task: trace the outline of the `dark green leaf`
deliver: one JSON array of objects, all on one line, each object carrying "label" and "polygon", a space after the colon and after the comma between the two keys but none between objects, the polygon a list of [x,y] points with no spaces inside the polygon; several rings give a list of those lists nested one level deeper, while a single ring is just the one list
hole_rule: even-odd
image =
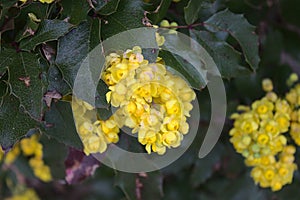
[{"label": "dark green leaf", "polygon": [[0,78],[0,98],[1,98],[6,95],[8,91],[8,87],[6,83],[2,80]]},{"label": "dark green leaf", "polygon": [[110,15],[105,18],[104,19],[106,23],[103,23],[101,29],[101,35],[103,40],[104,40],[114,35],[124,31],[136,28],[142,27],[144,26],[142,21],[143,21],[144,16],[143,1],[139,0],[122,0],[119,4],[117,11],[111,15]]},{"label": "dark green leaf", "polygon": [[185,21],[187,24],[192,24],[198,20],[198,19],[202,20],[206,20],[209,17],[214,14],[219,10],[224,7],[222,0],[190,0],[188,4],[184,9],[184,13]]},{"label": "dark green leaf", "polygon": [[9,96],[5,96],[3,99],[2,103],[0,103],[0,144],[4,149],[8,149],[9,148],[13,145],[21,138],[26,135],[29,130],[35,128],[36,128],[36,122],[28,115],[21,109],[19,99],[12,95]]},{"label": "dark green leaf", "polygon": [[189,83],[192,87],[199,89],[205,86],[206,84],[202,77],[198,75],[198,71],[197,73],[193,68],[195,68],[189,63],[179,56],[178,55],[174,55],[167,51],[160,51],[159,56],[162,57],[167,66],[168,66],[172,69],[177,70],[173,73],[178,73],[182,75]]},{"label": "dark green leaf", "polygon": [[153,24],[157,24],[164,19],[165,16],[172,1],[173,0],[161,0],[160,4],[158,6],[154,12],[149,15],[149,18]]},{"label": "dark green leaf", "polygon": [[158,49],[154,49],[153,47],[153,49],[147,48],[148,49],[144,49],[143,48],[142,53],[144,57],[144,59],[148,60],[150,64],[151,63],[155,63],[157,59],[159,53]]},{"label": "dark green leaf", "polygon": [[121,189],[124,193],[127,199],[132,200],[137,199],[150,200],[157,199],[161,199],[163,195],[162,186],[162,176],[160,172],[155,172],[139,174],[133,174],[121,172],[117,172],[115,181],[115,185],[116,185],[121,188]]},{"label": "dark green leaf", "polygon": [[205,26],[209,31],[216,32],[223,31],[228,32],[231,36],[237,40],[241,47],[245,56],[246,62],[250,65],[253,70],[257,70],[260,59],[258,52],[258,38],[255,32],[255,27],[250,24],[244,17],[245,16],[238,14],[234,14],[227,9],[217,13],[210,18],[205,22]]},{"label": "dark green leaf", "polygon": [[235,77],[239,76],[243,74],[248,74],[251,72],[245,67],[240,65],[241,59],[241,54],[226,42],[219,39],[212,33],[207,32],[205,31],[201,31],[191,30],[190,33],[191,37],[200,43],[208,52],[213,58],[223,78],[228,78]]},{"label": "dark green leaf", "polygon": [[93,24],[91,24],[90,37],[90,45],[89,50],[91,51],[96,47],[98,46],[101,40],[100,32],[101,30],[101,23],[99,19],[97,18],[95,19],[93,19],[91,23]]},{"label": "dark green leaf", "polygon": [[42,99],[44,92],[44,86],[40,78],[41,69],[36,55],[30,53],[24,52],[17,53],[14,49],[6,49],[1,52],[0,57],[2,61],[0,64],[0,69],[8,68],[8,75],[9,73],[8,83],[10,86],[12,91],[11,92],[17,96],[20,100],[21,104],[30,115],[37,120],[41,120],[42,114],[43,104]]},{"label": "dark green leaf", "polygon": [[120,0],[111,0],[109,1],[103,5],[100,9],[96,7],[97,8],[95,8],[97,12],[101,15],[109,15],[115,12],[116,12],[117,9],[119,4]]},{"label": "dark green leaf", "polygon": [[62,14],[62,19],[68,19],[68,22],[72,24],[76,25],[85,20],[86,20],[88,12],[90,8],[88,3],[87,1],[77,0],[65,0],[61,1],[62,8],[63,10],[61,14]]},{"label": "dark green leaf", "polygon": [[91,22],[83,22],[76,28],[72,30],[66,35],[59,40],[59,44],[58,48],[57,55],[55,62],[62,72],[64,78],[71,87],[73,87],[74,81],[77,75],[78,70],[82,62],[87,56],[89,52],[90,47],[91,31]]},{"label": "dark green leaf", "polygon": [[50,110],[45,113],[45,126],[44,124],[45,133],[52,138],[56,139],[58,141],[67,145],[78,149],[82,149],[82,143],[77,132],[75,127],[73,115],[70,103],[66,102],[53,102],[51,106]]},{"label": "dark green leaf", "polygon": [[45,20],[41,23],[39,28],[35,34],[35,35],[29,38],[22,40],[20,44],[20,48],[24,50],[31,50],[35,48],[38,45],[45,42],[56,40],[67,33],[70,29],[72,25],[64,21],[55,19],[56,20]]},{"label": "dark green leaf", "polygon": [[46,90],[51,91],[55,91],[59,93],[63,96],[68,94],[71,93],[71,89],[64,79],[59,69],[55,66],[51,66],[49,69],[48,74],[48,83],[49,81],[48,89]]},{"label": "dark green leaf", "polygon": [[[64,179],[65,177],[65,169],[64,162],[66,158],[68,149],[65,145],[53,139],[46,137],[46,135],[42,135],[40,141],[43,145],[43,159],[46,165],[50,167],[52,176],[55,179]],[[53,153],[55,152],[60,152],[58,153]]]},{"label": "dark green leaf", "polygon": [[193,170],[191,174],[191,181],[193,186],[196,187],[205,182],[205,181],[211,177],[217,165],[220,163],[221,159],[222,152],[224,151],[224,147],[220,145],[216,145],[214,148],[205,158],[199,159],[196,162]]},{"label": "dark green leaf", "polygon": [[16,95],[20,100],[21,104],[30,115],[37,120],[41,120],[43,109],[43,102],[42,98],[45,91],[45,87],[42,83],[40,76],[41,70],[38,60],[37,56],[33,54],[25,52],[21,52],[19,53],[15,53],[10,56],[15,60],[9,65],[9,79],[8,83],[11,85],[12,93]]}]

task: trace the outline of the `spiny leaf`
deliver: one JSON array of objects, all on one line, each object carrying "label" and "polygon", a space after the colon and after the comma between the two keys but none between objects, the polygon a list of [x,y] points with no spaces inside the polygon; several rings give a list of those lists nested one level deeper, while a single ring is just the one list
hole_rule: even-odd
[{"label": "spiny leaf", "polygon": [[0,144],[4,149],[8,149],[9,148],[14,144],[21,138],[26,135],[29,130],[35,128],[36,128],[36,123],[30,116],[25,113],[24,112],[20,106],[20,102],[18,98],[17,99],[14,95],[10,95],[4,97],[2,102],[0,106]]},{"label": "spiny leaf", "polygon": [[56,40],[67,33],[70,29],[72,25],[64,21],[55,19],[56,20],[46,20],[42,21],[39,28],[35,34],[35,35],[29,38],[22,40],[20,44],[20,48],[24,50],[28,50],[28,51],[33,49],[38,45],[45,42]]},{"label": "spiny leaf", "polygon": [[205,27],[210,31],[214,32],[225,31],[229,33],[233,37],[237,40],[241,47],[245,56],[245,60],[250,66],[253,70],[257,70],[260,59],[258,52],[258,37],[255,33],[255,27],[250,24],[243,16],[239,14],[234,14],[227,9],[217,13],[210,18],[205,22]]},{"label": "spiny leaf", "polygon": [[45,113],[45,123],[43,128],[45,132],[48,136],[57,140],[58,141],[63,143],[67,145],[78,149],[82,149],[82,144],[78,134],[75,127],[73,115],[70,103],[64,102],[54,102],[51,106],[50,110]]},{"label": "spiny leaf", "polygon": [[201,31],[191,30],[190,33],[191,37],[199,42],[210,54],[213,58],[220,71],[222,77],[225,78],[237,77],[243,74],[248,74],[251,72],[245,67],[240,65],[241,59],[241,54],[226,42],[219,39],[212,33],[207,32],[205,31]]}]

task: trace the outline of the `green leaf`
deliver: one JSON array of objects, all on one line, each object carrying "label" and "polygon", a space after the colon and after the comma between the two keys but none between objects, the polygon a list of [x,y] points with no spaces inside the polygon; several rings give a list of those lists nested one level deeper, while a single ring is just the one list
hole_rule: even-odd
[{"label": "green leaf", "polygon": [[127,199],[131,200],[138,199],[152,200],[155,199],[161,199],[163,195],[162,186],[162,176],[160,172],[155,172],[139,174],[134,174],[122,172],[117,172],[115,179],[115,185],[117,185],[124,193]]},{"label": "green leaf", "polygon": [[198,19],[203,20],[205,20],[212,15],[216,13],[220,9],[225,7],[223,4],[222,0],[190,0],[187,6],[185,7],[184,8],[184,14],[185,22],[188,24],[192,24],[198,20]]},{"label": "green leaf", "polygon": [[63,37],[59,39],[57,55],[55,62],[59,68],[62,72],[64,78],[71,87],[73,87],[74,81],[77,75],[77,73],[81,65],[82,61],[86,58],[88,54],[90,49],[90,45],[96,45],[91,43],[91,33],[95,34],[91,30],[92,26],[91,21],[85,21],[80,24]]},{"label": "green leaf", "polygon": [[260,60],[258,52],[258,37],[255,33],[255,27],[246,20],[243,15],[239,14],[234,14],[227,9],[217,13],[210,18],[204,22],[205,26],[209,31],[214,32],[224,31],[229,33],[231,36],[237,40],[241,47],[245,56],[246,61],[254,71],[257,69]]},{"label": "green leaf", "polygon": [[8,149],[9,148],[13,145],[21,138],[26,135],[29,130],[35,128],[36,128],[36,122],[20,108],[20,101],[13,95],[9,95],[11,96],[5,96],[3,99],[2,104],[0,101],[0,144],[4,149]]},{"label": "green leaf", "polygon": [[63,0],[62,2],[61,0],[62,9],[63,9],[61,18],[64,19],[69,19],[68,22],[72,24],[76,25],[85,20],[86,20],[88,12],[90,9],[89,5],[87,1],[69,0]]},{"label": "green leaf", "polygon": [[202,184],[211,177],[214,172],[214,170],[215,166],[219,164],[221,161],[222,152],[224,151],[224,147],[221,145],[216,145],[214,148],[205,158],[199,159],[196,162],[193,170],[191,174],[191,182],[194,187],[198,187],[201,183]]},{"label": "green leaf", "polygon": [[160,4],[158,6],[154,12],[149,15],[149,19],[151,20],[153,24],[157,24],[164,19],[165,16],[167,12],[169,7],[170,7],[172,0],[161,0]]},{"label": "green leaf", "polygon": [[[67,156],[67,154],[68,148],[63,144],[58,142],[57,140],[47,137],[47,135],[42,135],[40,139],[40,141],[43,145],[43,159],[46,165],[50,167],[52,176],[55,179],[64,179],[65,177],[65,167],[64,162]],[[55,152],[60,152],[58,153],[53,153]]]},{"label": "green leaf", "polygon": [[41,69],[36,55],[30,53],[24,52],[17,53],[14,49],[8,49],[1,52],[0,56],[4,61],[6,58],[10,58],[6,60],[11,62],[1,62],[0,68],[4,67],[8,68],[8,75],[9,73],[8,83],[11,87],[11,91],[14,95],[20,99],[21,104],[30,115],[32,117],[37,120],[41,120],[43,107],[43,102],[42,98],[45,91],[45,89],[40,78]]},{"label": "green leaf", "polygon": [[64,96],[72,92],[70,87],[69,86],[63,78],[62,74],[58,68],[59,67],[53,66],[52,66],[49,68],[48,75],[48,83],[49,81],[48,89],[46,90],[51,91],[55,91],[59,93],[63,96]]},{"label": "green leaf", "polygon": [[241,53],[237,51],[231,46],[227,43],[217,38],[214,34],[209,32],[203,31],[190,30],[190,36],[201,44],[208,52],[213,58],[223,78],[228,78],[235,77],[239,76],[243,74],[248,74],[251,72],[247,68],[241,65],[240,66],[241,58]]},{"label": "green leaf", "polygon": [[122,0],[119,4],[117,11],[111,15],[103,18],[107,22],[103,24],[101,28],[101,35],[103,40],[104,40],[114,35],[124,31],[136,28],[142,27],[144,26],[142,22],[144,17],[143,1],[139,0]]},{"label": "green leaf", "polygon": [[96,7],[95,10],[96,10],[98,14],[103,15],[109,15],[115,12],[116,12],[117,9],[120,2],[120,0],[111,0],[107,2],[101,7],[102,8]]},{"label": "green leaf", "polygon": [[[182,76],[188,81],[191,86],[197,89],[199,89],[205,87],[206,83],[203,77],[199,76],[199,74],[191,64],[186,62],[184,59],[177,55],[171,54],[171,53],[167,51],[162,50],[159,52],[159,56],[162,57],[166,65],[170,67],[168,69],[174,73]],[[177,71],[172,71],[172,69],[176,70]]]},{"label": "green leaf", "polygon": [[55,139],[60,142],[65,144],[66,145],[79,149],[83,149],[82,143],[77,132],[75,127],[73,115],[70,103],[66,102],[62,102],[58,101],[60,102],[53,102],[51,106],[50,110],[45,113],[45,123],[43,129],[44,127],[45,134],[46,134],[50,137]]},{"label": "green leaf", "polygon": [[8,91],[8,87],[6,83],[2,80],[0,78],[0,98],[4,97],[7,93]]},{"label": "green leaf", "polygon": [[56,40],[64,35],[69,31],[72,26],[72,25],[64,21],[55,19],[53,20],[46,20],[42,21],[39,28],[35,34],[35,35],[29,38],[22,40],[20,44],[20,48],[24,50],[32,50],[38,45],[45,42]]}]

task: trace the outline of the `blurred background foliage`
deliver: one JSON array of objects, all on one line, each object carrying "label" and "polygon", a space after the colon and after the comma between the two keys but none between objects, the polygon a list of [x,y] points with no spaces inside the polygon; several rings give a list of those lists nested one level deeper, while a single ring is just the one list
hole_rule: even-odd
[{"label": "blurred background foliage", "polygon": [[[286,81],[291,71],[300,75],[300,23],[299,19],[300,2],[295,0],[182,0],[176,3],[169,0],[156,0],[144,2],[139,0],[113,0],[109,1],[97,0],[63,0],[48,4],[29,1],[24,4],[15,0],[0,0],[1,17],[0,90],[1,107],[0,112],[0,143],[7,152],[15,142],[24,136],[29,129],[38,129],[41,134],[40,141],[43,145],[43,160],[50,167],[53,180],[46,183],[36,179],[28,163],[28,157],[19,156],[12,165],[1,164],[0,179],[0,199],[12,196],[27,188],[32,188],[41,199],[194,199],[208,200],[213,199],[274,199],[298,199],[300,183],[299,171],[295,173],[293,183],[284,187],[281,191],[274,193],[267,189],[262,189],[255,185],[250,176],[250,169],[244,165],[242,157],[235,152],[229,141],[228,133],[233,123],[227,118],[221,137],[212,152],[202,160],[197,157],[199,148],[205,135],[210,117],[210,101],[207,89],[196,92],[200,103],[201,117],[198,134],[192,145],[182,157],[167,167],[159,171],[149,173],[131,174],[115,171],[101,164],[91,156],[87,157],[80,150],[82,146],[75,130],[70,105],[63,101],[56,101],[63,96],[70,94],[73,81],[72,72],[76,70],[87,53],[105,39],[121,31],[151,24],[157,24],[164,19],[179,23],[178,31],[190,35],[193,30],[203,31],[207,28],[211,30],[200,35],[197,40],[211,53],[217,54],[227,52],[220,58],[213,56],[224,78],[228,103],[228,116],[233,113],[239,104],[248,104],[263,96],[261,82],[266,76],[273,80],[275,91],[283,96],[287,90]],[[258,37],[260,62],[257,67],[258,59],[254,35],[241,42],[233,35],[226,34],[222,31],[217,33],[202,22],[212,21],[212,16],[227,9],[236,14],[242,14],[254,27]],[[28,74],[37,79],[30,79],[30,84],[36,88],[30,94],[20,87],[20,83],[12,81],[14,76],[26,78]],[[227,23],[239,22],[240,15],[234,15],[233,22],[226,18],[221,19]],[[251,30],[252,26],[243,24],[241,29]],[[254,60],[246,61],[249,54],[254,54]],[[32,12],[36,18],[27,16]],[[20,64],[25,70],[16,68]],[[298,154],[295,161],[299,164]],[[43,104],[43,97],[48,102]],[[23,110],[18,109],[21,103]]]}]

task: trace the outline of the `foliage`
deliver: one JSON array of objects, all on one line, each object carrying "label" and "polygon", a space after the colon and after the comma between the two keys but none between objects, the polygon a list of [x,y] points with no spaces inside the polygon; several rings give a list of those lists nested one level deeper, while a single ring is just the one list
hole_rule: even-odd
[{"label": "foliage", "polygon": [[[42,199],[122,199],[239,199],[243,198],[254,199],[297,199],[299,183],[298,179],[299,173],[295,171],[292,184],[275,193],[257,186],[250,177],[250,172],[243,162],[242,156],[238,155],[230,142],[229,131],[233,125],[229,118],[239,104],[249,105],[262,97],[261,80],[266,77],[273,79],[274,91],[282,97],[287,91],[286,81],[292,71],[300,75],[298,48],[300,44],[299,36],[300,24],[297,18],[299,2],[294,0],[283,1],[233,0],[183,0],[179,1],[163,0],[95,0],[79,1],[75,0],[35,1],[0,0],[0,144],[3,150],[0,155],[0,199],[24,194]],[[203,159],[199,159],[197,155],[209,124],[210,114],[210,96],[202,77],[195,75],[193,67],[178,55],[173,55],[161,50],[158,54],[172,70],[181,74],[194,88],[200,105],[201,119],[197,136],[192,145],[184,155],[172,164],[161,170],[149,173],[129,174],[111,169],[100,163],[92,156],[86,156],[83,152],[83,145],[76,130],[70,102],[75,79],[80,66],[89,53],[102,41],[121,32],[135,28],[146,27],[155,25],[161,26],[174,31],[174,29],[189,36],[203,46],[214,60],[224,81],[227,95],[227,110],[228,116],[220,139],[211,153]],[[3,161],[25,141],[33,135],[40,135],[39,142],[43,146],[42,161],[44,166],[49,166],[53,181],[45,182],[38,179],[30,162],[34,157],[21,154],[10,165]],[[108,91],[108,87],[100,82],[97,91],[97,108],[103,119],[108,119],[111,111],[103,95]],[[120,146],[131,150],[146,152],[139,146],[129,145],[132,138],[124,134],[120,138]],[[150,51],[144,55],[149,61],[158,55]],[[299,163],[297,152],[294,160]],[[160,24],[163,19],[174,23],[164,22]],[[173,39],[171,35],[164,39]]]}]

